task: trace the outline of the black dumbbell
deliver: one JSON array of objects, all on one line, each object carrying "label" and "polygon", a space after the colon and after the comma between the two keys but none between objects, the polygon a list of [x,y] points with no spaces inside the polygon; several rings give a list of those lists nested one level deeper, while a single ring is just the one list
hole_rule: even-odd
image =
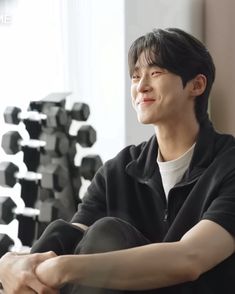
[{"label": "black dumbbell", "polygon": [[77,102],[79,103],[74,103],[72,108],[68,113],[71,117],[73,120],[80,121],[86,121],[88,118],[90,114],[90,110],[88,104],[84,103],[81,103]]},{"label": "black dumbbell", "polygon": [[80,167],[79,168],[80,170],[80,174],[83,178],[91,181],[97,171],[102,165],[103,164],[101,159],[99,155],[87,155],[82,158]]},{"label": "black dumbbell", "polygon": [[44,201],[48,199],[54,199],[55,195],[54,191],[50,189],[46,189],[41,187],[38,187],[37,195],[37,199],[40,201]]},{"label": "black dumbbell", "polygon": [[14,210],[15,215],[15,219],[19,220],[18,221],[18,237],[24,246],[29,246],[31,247],[35,239],[38,221],[38,216],[40,213],[39,209],[29,208],[25,207],[25,208],[19,210],[17,209]]},{"label": "black dumbbell", "polygon": [[96,132],[92,126],[90,125],[84,125],[79,128],[79,129],[76,136],[71,136],[71,138],[81,145],[83,147],[91,147],[96,141]]},{"label": "black dumbbell", "polygon": [[98,170],[102,165],[103,164],[101,159],[99,155],[87,155],[82,158],[80,166],[72,166],[70,167],[71,175],[71,182],[74,190],[76,202],[77,205],[80,201],[79,194],[79,191],[82,185],[81,178],[82,177],[87,180],[91,181]]},{"label": "black dumbbell", "polygon": [[38,139],[38,138],[42,131],[42,124],[39,122],[34,121],[24,120],[24,124],[25,128],[26,129],[28,133],[30,138],[33,139]]},{"label": "black dumbbell", "polygon": [[[44,113],[46,110],[52,106],[55,106],[65,108],[65,97],[72,93],[52,93],[48,95],[48,96],[41,100],[37,101],[31,101],[29,105],[29,109],[32,111],[39,111]],[[90,110],[88,104],[80,102],[75,102],[77,103],[74,103],[71,110],[67,111],[67,113],[73,120],[80,121],[86,121],[88,118],[90,114]]]},{"label": "black dumbbell", "polygon": [[[36,171],[38,167],[40,164],[40,156],[42,153],[37,149],[33,149],[29,147],[25,146],[22,150],[23,150],[23,161],[25,164],[27,168],[27,170],[32,171]],[[42,152],[45,154],[47,153]],[[50,161],[46,162],[49,163],[49,162]]]},{"label": "black dumbbell", "polygon": [[15,245],[14,244],[14,242],[8,235],[0,233],[0,257],[1,257],[6,253],[9,251],[10,251],[11,246]]},{"label": "black dumbbell", "polygon": [[[71,110],[67,110],[67,124],[63,127],[63,131],[67,133],[69,133],[70,128],[73,120],[80,121],[86,121],[88,118],[90,114],[90,110],[88,104],[84,103],[74,103],[74,104]],[[50,133],[54,131],[52,130],[54,129],[46,127],[42,127],[42,131],[46,133]],[[43,110],[44,108],[47,105],[44,105]],[[44,112],[46,113],[45,110]]]},{"label": "black dumbbell", "polygon": [[19,169],[16,165],[11,162],[0,162],[0,185],[7,187],[13,187],[17,181],[21,182],[22,181],[32,181],[40,183],[41,187],[49,189],[53,189],[58,192],[62,191],[67,183],[68,179],[67,175],[67,171],[60,165],[51,163],[45,166],[39,168],[39,172],[37,173],[28,171],[24,173],[19,173]]},{"label": "black dumbbell", "polygon": [[67,137],[64,133],[60,132],[55,132],[51,134],[44,134],[44,133],[40,136],[40,140],[31,139],[27,140],[23,140],[19,133],[16,131],[9,131],[3,135],[2,138],[2,147],[6,153],[7,154],[15,154],[26,147],[34,149],[42,149],[46,151],[49,155],[54,156],[60,156],[66,154],[68,150],[69,146],[69,141]]},{"label": "black dumbbell", "polygon": [[14,216],[13,210],[16,206],[15,202],[9,197],[5,197],[1,196],[0,199],[0,224],[8,224],[13,220]]},{"label": "black dumbbell", "polygon": [[59,218],[68,220],[68,217],[66,218],[68,212],[65,208],[61,203],[59,199],[48,199],[42,202],[40,200],[35,209],[26,208],[19,210],[15,209],[14,212],[19,223],[18,226],[18,237],[21,241],[23,245],[32,246],[34,242],[41,234],[41,228],[45,228],[49,223]]},{"label": "black dumbbell", "polygon": [[35,207],[35,204],[37,200],[38,192],[39,187],[38,182],[32,181],[28,181],[24,180],[23,182],[22,180],[20,181],[21,187],[20,192],[20,196],[24,203],[26,207]]},{"label": "black dumbbell", "polygon": [[8,224],[14,219],[18,219],[16,220],[29,218],[32,220],[36,221],[38,220],[42,222],[46,222],[48,223],[57,218],[58,218],[60,212],[62,212],[64,207],[58,199],[53,199],[51,198],[44,201],[39,201],[37,204],[37,208],[33,208],[29,207],[18,208],[12,198],[10,197],[1,196],[0,199],[0,224]]},{"label": "black dumbbell", "polygon": [[[18,221],[18,237],[21,241],[23,245],[30,246],[31,246],[35,237],[36,232],[35,232],[37,224],[37,219],[40,212],[38,209],[30,208],[25,207],[20,209],[16,207],[16,205],[14,201],[9,197],[0,197],[0,224],[4,224],[6,225],[10,223],[13,219],[17,219]],[[9,239],[4,242],[9,243]]]},{"label": "black dumbbell", "polygon": [[50,222],[59,218],[63,218],[62,219],[66,218],[67,214],[67,213],[64,207],[59,199],[54,199],[50,198],[43,201],[40,201],[37,206],[40,212],[38,218],[39,222],[44,223],[50,223]]},{"label": "black dumbbell", "polygon": [[[68,221],[71,219],[71,211],[70,211],[61,203],[63,202],[58,199],[49,198],[42,201],[38,201],[37,208],[39,209],[40,213],[38,217],[37,227],[37,231],[35,236],[35,240],[39,238],[47,226],[48,224],[57,219],[62,219]],[[72,216],[75,213],[73,212]]]},{"label": "black dumbbell", "polygon": [[6,123],[11,124],[19,124],[20,121],[28,120],[33,121],[43,121],[41,122],[46,124],[44,125],[51,128],[56,128],[59,126],[65,126],[67,123],[67,111],[62,108],[56,106],[52,106],[46,111],[46,115],[45,113],[40,113],[36,111],[30,111],[22,112],[21,108],[16,107],[12,107],[10,106],[5,109],[4,114],[4,119]]},{"label": "black dumbbell", "polygon": [[67,214],[63,206],[58,199],[52,199],[41,202],[38,208],[28,208],[30,207],[17,208],[15,202],[9,197],[0,197],[0,224],[8,224],[14,219],[18,220],[18,237],[21,241],[23,245],[30,246],[34,243],[33,242],[38,235],[37,230],[39,226],[39,223],[43,222],[44,224],[48,224],[52,221],[58,218],[63,218],[63,216]]},{"label": "black dumbbell", "polygon": [[37,209],[26,207],[20,208],[22,209],[17,208],[16,204],[12,199],[11,197],[5,196],[1,196],[0,199],[0,224],[4,224],[6,225],[10,223],[13,219],[17,218],[18,215],[23,215],[29,217],[35,217],[39,215],[39,210]]},{"label": "black dumbbell", "polygon": [[34,148],[26,146],[19,146],[20,144],[21,139],[22,139],[18,132],[17,132],[11,131],[13,132],[8,132],[3,135],[2,137],[2,141],[1,143],[2,147],[7,154],[16,154],[21,148],[23,152],[23,160],[26,165],[28,170],[33,171],[35,171],[39,164],[40,160],[40,154],[39,150],[35,148],[35,144],[34,143]]}]

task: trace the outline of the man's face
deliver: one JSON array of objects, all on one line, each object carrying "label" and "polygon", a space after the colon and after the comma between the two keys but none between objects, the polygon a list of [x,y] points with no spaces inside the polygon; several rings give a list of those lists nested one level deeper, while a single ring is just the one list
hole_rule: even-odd
[{"label": "man's face", "polygon": [[183,120],[186,115],[194,115],[194,100],[190,92],[190,82],[187,83],[185,87],[183,87],[181,77],[157,66],[152,66],[147,64],[144,53],[142,53],[136,64],[134,72],[131,78],[131,89],[132,103],[137,113],[138,120],[142,123],[147,124],[159,125],[162,124],[174,124]]}]

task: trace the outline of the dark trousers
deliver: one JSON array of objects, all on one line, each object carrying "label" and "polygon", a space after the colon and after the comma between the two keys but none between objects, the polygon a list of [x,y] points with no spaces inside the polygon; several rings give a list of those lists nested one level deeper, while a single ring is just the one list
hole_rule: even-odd
[{"label": "dark trousers", "polygon": [[[55,251],[57,255],[68,254],[88,254],[105,252],[118,250],[145,245],[150,243],[137,229],[128,223],[120,219],[111,217],[106,217],[97,221],[84,232],[78,228],[68,223],[61,220],[57,220],[48,226],[39,240],[32,247],[31,252],[44,252],[50,250]],[[84,294],[110,294],[133,293],[157,293],[156,290],[148,291],[123,291],[107,289],[88,287],[77,285],[66,285],[60,292],[64,294],[73,294],[77,293]]]}]

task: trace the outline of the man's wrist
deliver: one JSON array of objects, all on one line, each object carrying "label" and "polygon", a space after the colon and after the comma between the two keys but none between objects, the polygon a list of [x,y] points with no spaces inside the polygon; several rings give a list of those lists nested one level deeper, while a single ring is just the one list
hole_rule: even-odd
[{"label": "man's wrist", "polygon": [[80,271],[81,266],[80,257],[82,256],[76,255],[64,255],[62,256],[58,256],[58,268],[60,269],[61,283],[63,285],[67,283],[72,283],[81,279],[81,269]]}]

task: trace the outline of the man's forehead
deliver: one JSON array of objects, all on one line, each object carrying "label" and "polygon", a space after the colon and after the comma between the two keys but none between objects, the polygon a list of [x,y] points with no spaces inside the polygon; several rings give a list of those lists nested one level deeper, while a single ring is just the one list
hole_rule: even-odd
[{"label": "man's forehead", "polygon": [[147,50],[143,50],[145,51],[142,51],[137,60],[135,65],[135,69],[144,68],[142,67],[147,67],[156,66],[156,55],[152,52],[154,51]]}]

